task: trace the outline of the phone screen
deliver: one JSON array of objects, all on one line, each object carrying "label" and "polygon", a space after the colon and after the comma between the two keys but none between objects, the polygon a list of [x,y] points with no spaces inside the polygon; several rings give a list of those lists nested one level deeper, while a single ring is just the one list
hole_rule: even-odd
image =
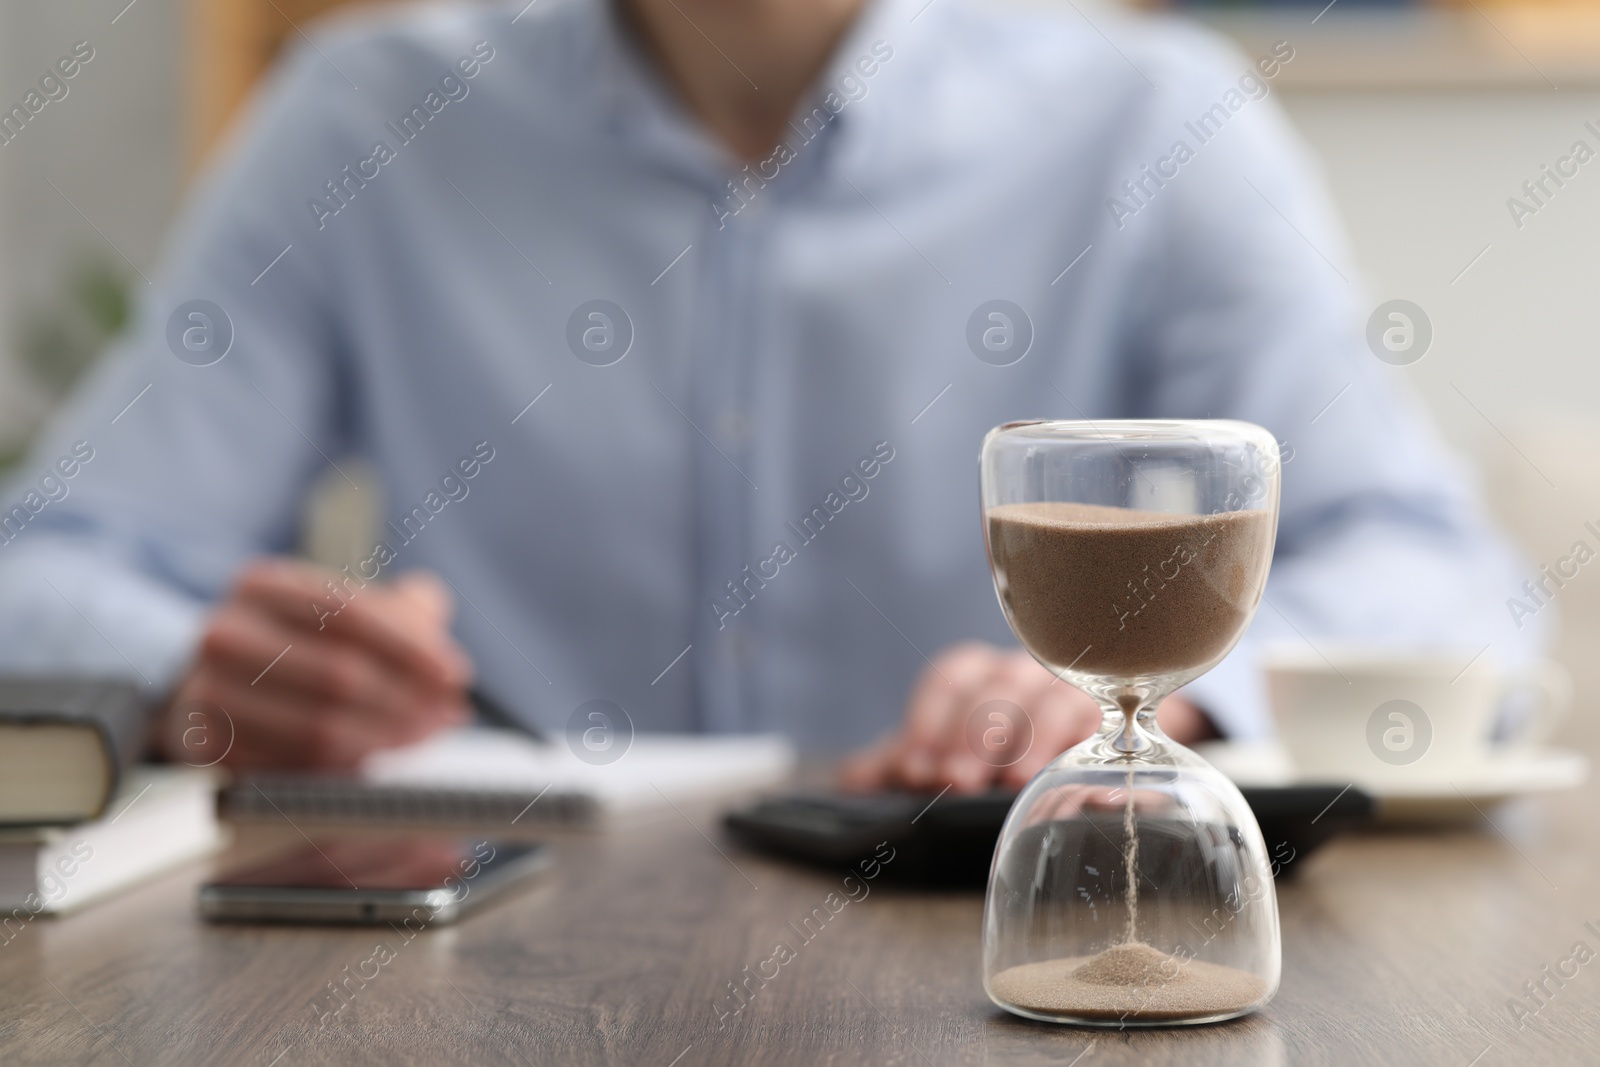
[{"label": "phone screen", "polygon": [[469,885],[495,868],[506,866],[542,848],[539,844],[465,839],[443,835],[394,838],[337,838],[303,846],[258,865],[239,870],[211,882],[214,886],[327,890],[425,891]]}]

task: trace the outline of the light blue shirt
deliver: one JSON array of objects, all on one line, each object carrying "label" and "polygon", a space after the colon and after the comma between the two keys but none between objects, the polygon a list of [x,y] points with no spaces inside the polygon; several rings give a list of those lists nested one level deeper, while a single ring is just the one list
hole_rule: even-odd
[{"label": "light blue shirt", "polygon": [[941,647],[970,637],[1013,643],[991,587],[978,512],[976,449],[990,426],[1017,418],[1228,417],[1263,423],[1284,443],[1282,521],[1267,601],[1240,650],[1192,689],[1230,733],[1251,738],[1268,729],[1255,657],[1266,642],[1349,639],[1453,645],[1515,662],[1536,652],[1540,618],[1516,627],[1504,606],[1524,576],[1429,430],[1362,338],[1367,311],[1313,168],[1270,95],[1272,57],[1242,57],[1185,27],[971,8],[956,0],[877,3],[854,28],[772,158],[743,169],[687,116],[600,2],[517,2],[338,26],[287,62],[187,211],[130,334],[58,419],[11,486],[0,553],[0,666],[89,669],[139,676],[157,696],[186,669],[206,613],[250,556],[292,551],[307,484],[348,454],[374,464],[389,514],[365,577],[432,567],[460,591],[459,633],[485,686],[530,721],[559,728],[584,701],[614,700],[641,730],[781,730],[816,748],[862,743],[897,723],[911,681]]}]

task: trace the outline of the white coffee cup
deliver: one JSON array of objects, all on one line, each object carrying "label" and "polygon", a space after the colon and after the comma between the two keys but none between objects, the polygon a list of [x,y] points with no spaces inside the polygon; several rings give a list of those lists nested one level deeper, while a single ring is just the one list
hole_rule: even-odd
[{"label": "white coffee cup", "polygon": [[1264,655],[1268,695],[1281,740],[1301,779],[1376,785],[1449,781],[1481,771],[1490,761],[1530,749],[1547,739],[1571,702],[1571,681],[1564,669],[1548,660],[1515,675],[1504,671],[1486,654],[1475,657],[1472,651],[1379,648],[1319,643],[1318,648],[1276,648]]}]

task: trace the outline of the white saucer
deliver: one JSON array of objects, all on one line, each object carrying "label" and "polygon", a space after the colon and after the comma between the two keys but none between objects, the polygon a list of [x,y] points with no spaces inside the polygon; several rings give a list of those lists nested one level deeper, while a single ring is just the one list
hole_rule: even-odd
[{"label": "white saucer", "polygon": [[[1379,817],[1388,820],[1458,818],[1479,813],[1484,808],[1516,796],[1576,787],[1588,779],[1589,761],[1582,753],[1566,749],[1528,748],[1488,757],[1473,766],[1460,766],[1443,773],[1399,768],[1393,778],[1351,782],[1379,801]],[[1284,748],[1276,742],[1241,743],[1210,742],[1195,746],[1195,750],[1240,786],[1281,786],[1314,783],[1297,773]],[[1331,784],[1331,779],[1319,775],[1314,784]]]}]

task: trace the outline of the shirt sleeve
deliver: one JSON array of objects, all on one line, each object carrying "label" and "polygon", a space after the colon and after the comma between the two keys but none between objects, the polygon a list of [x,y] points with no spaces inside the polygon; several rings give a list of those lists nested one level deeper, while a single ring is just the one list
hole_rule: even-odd
[{"label": "shirt sleeve", "polygon": [[192,200],[159,272],[148,285],[136,278],[137,310],[129,332],[52,422],[4,492],[0,539],[0,670],[91,672],[130,677],[158,697],[187,666],[209,602],[221,595],[241,561],[256,553],[288,551],[295,543],[298,505],[311,478],[340,454],[344,426],[341,345],[333,323],[339,293],[305,203],[333,173],[318,175],[345,140],[337,120],[339,94],[352,92],[317,54],[305,50],[278,75],[237,144]]},{"label": "shirt sleeve", "polygon": [[[1409,368],[1382,363],[1365,344],[1365,321],[1373,305],[1362,291],[1315,167],[1270,95],[1252,99],[1251,84],[1268,85],[1248,59],[1229,53],[1209,58],[1159,95],[1165,103],[1142,149],[1149,163],[1174,154],[1175,140],[1188,144],[1192,158],[1166,164],[1163,184],[1147,181],[1113,236],[1144,242],[1143,271],[1131,321],[1130,406],[1150,417],[1237,418],[1261,424],[1277,436],[1283,453],[1281,513],[1276,553],[1263,602],[1243,642],[1225,662],[1186,689],[1228,735],[1249,740],[1272,732],[1260,671],[1261,652],[1280,642],[1321,651],[1342,644],[1423,646],[1460,652],[1463,668],[1476,652],[1514,668],[1541,654],[1548,617],[1516,626],[1504,603],[1521,579],[1522,561],[1485,512],[1467,474],[1440,444],[1406,383]],[[1193,125],[1214,104],[1228,113],[1220,129]]]}]

